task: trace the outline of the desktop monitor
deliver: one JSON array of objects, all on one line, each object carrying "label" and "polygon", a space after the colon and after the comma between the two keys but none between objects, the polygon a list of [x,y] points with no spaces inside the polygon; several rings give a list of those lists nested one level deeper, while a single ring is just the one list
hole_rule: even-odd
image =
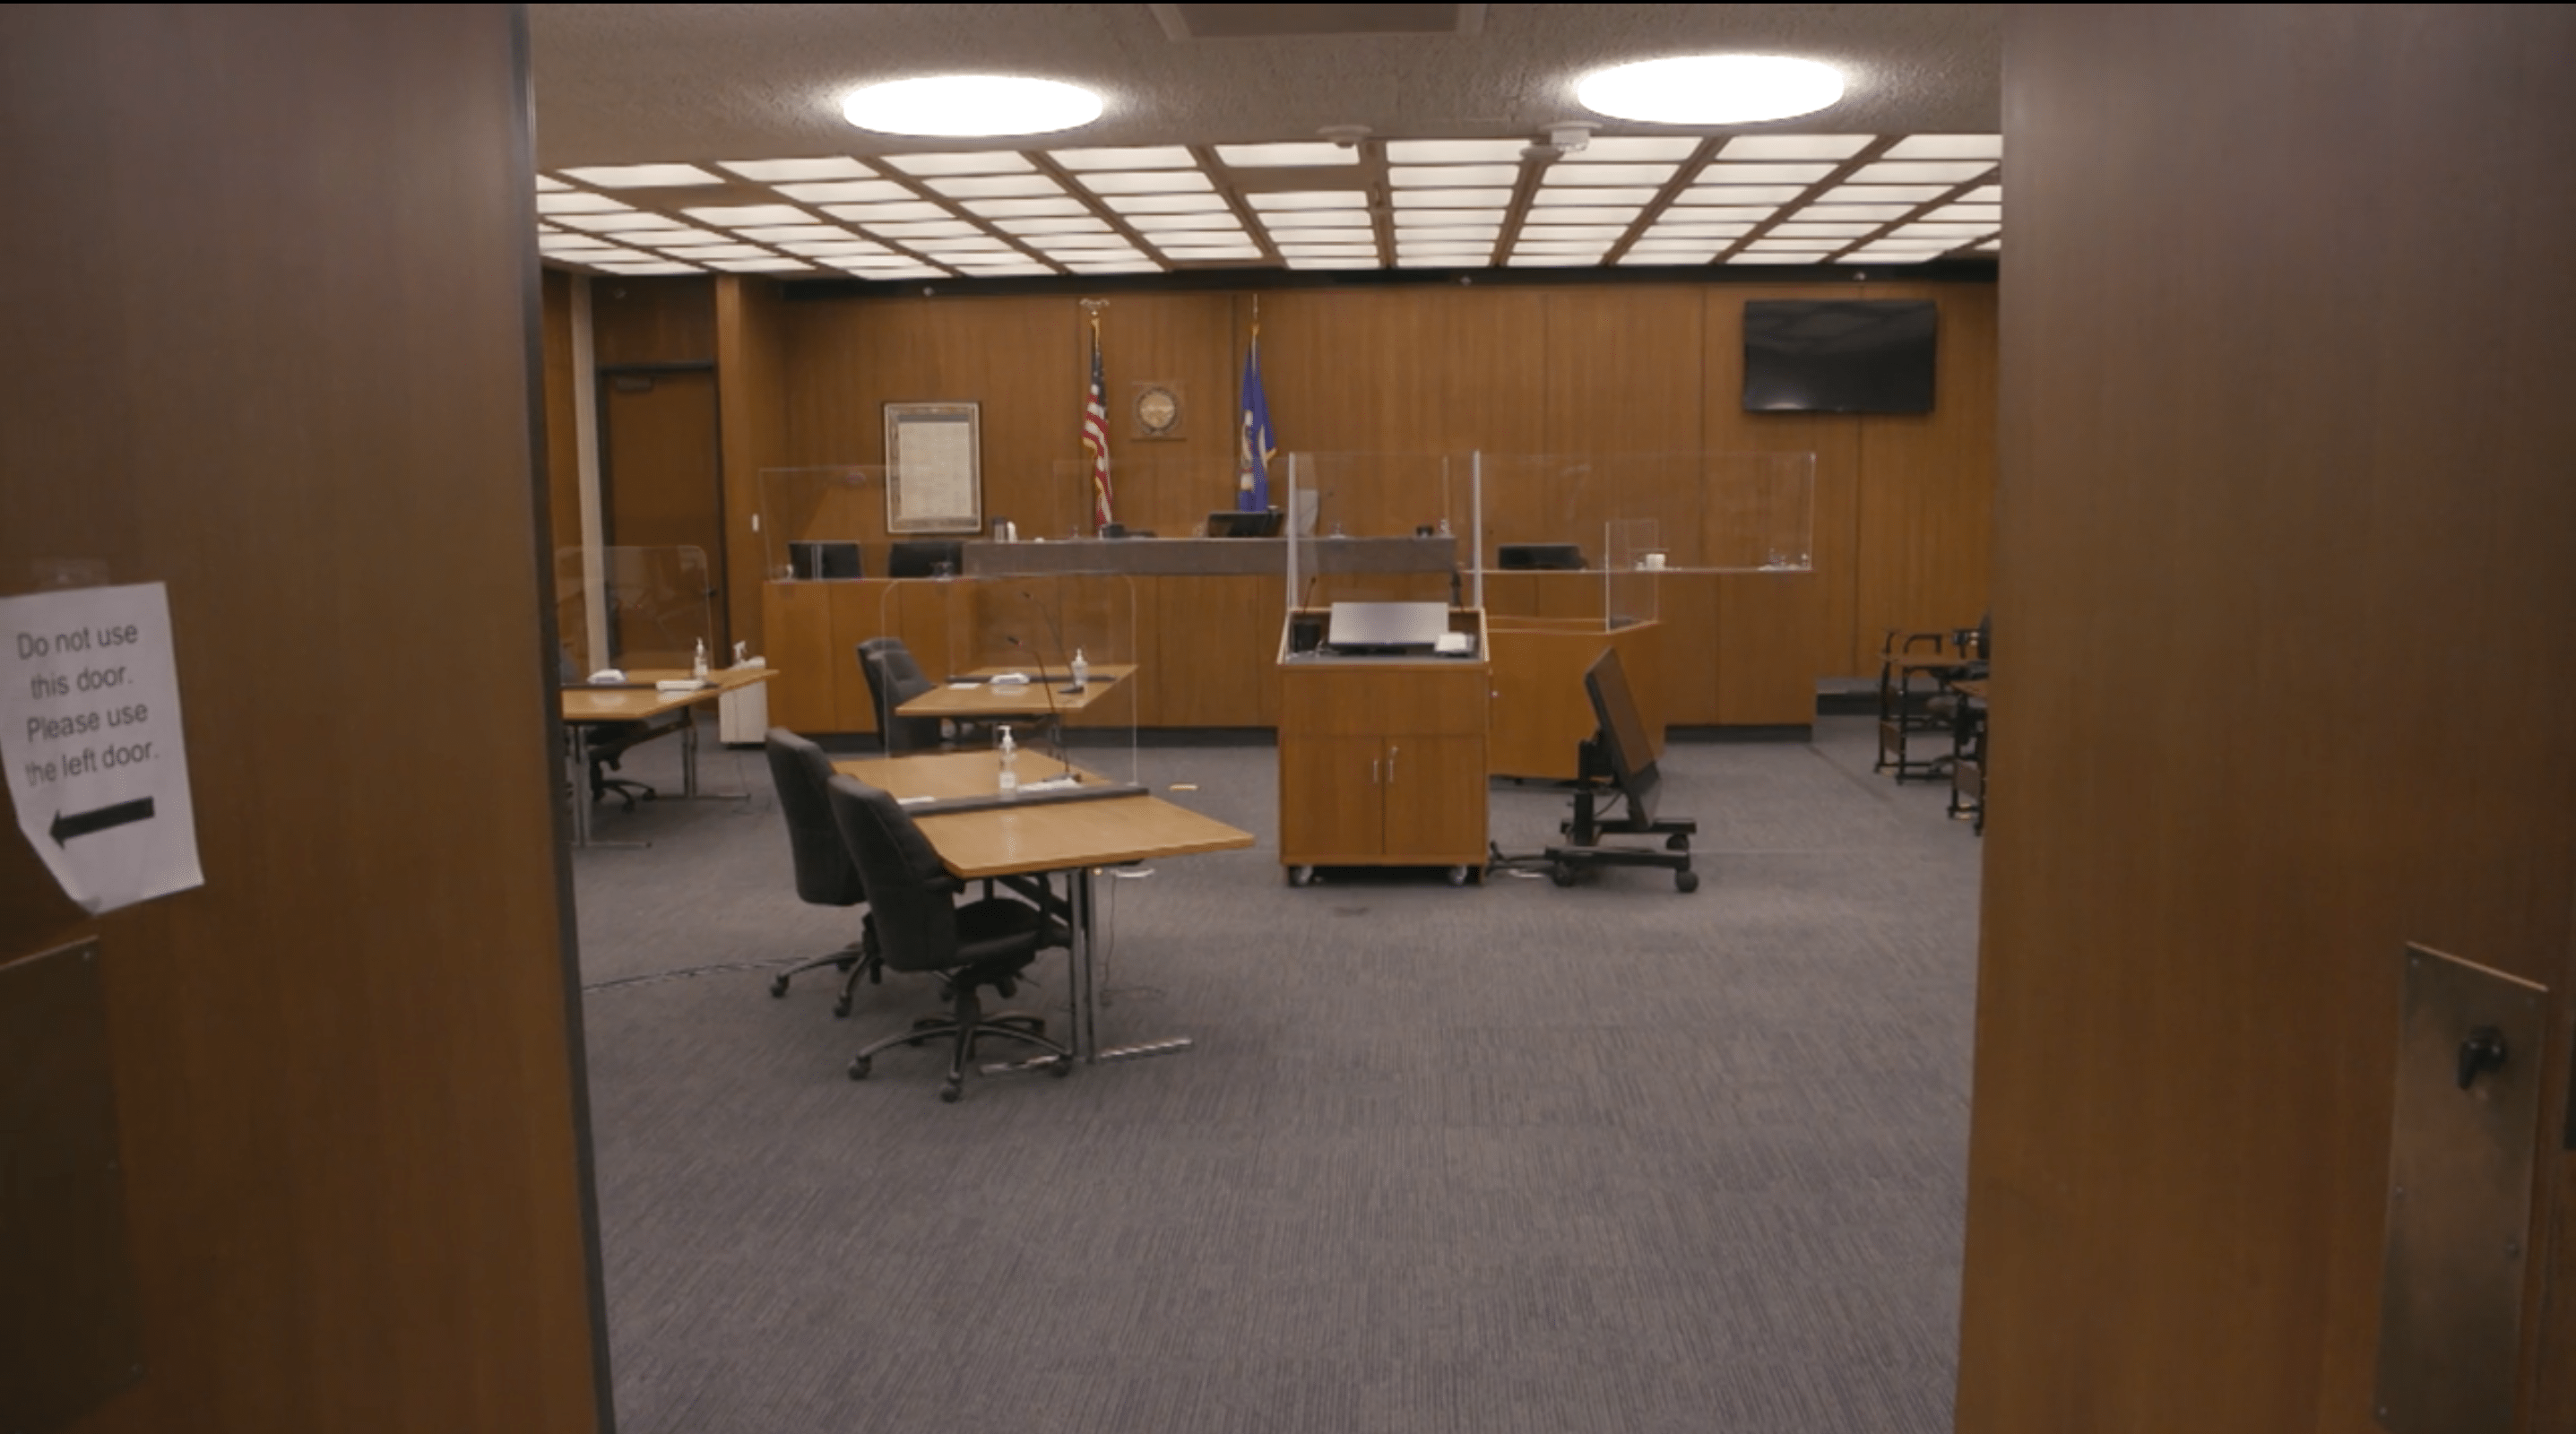
[{"label": "desktop monitor", "polygon": [[1572,543],[1505,543],[1499,545],[1497,552],[1498,567],[1504,570],[1582,570],[1585,565],[1580,546]]},{"label": "desktop monitor", "polygon": [[805,580],[831,579],[836,580],[856,579],[863,576],[860,545],[856,542],[838,541],[791,541],[789,545],[791,572],[795,578]]},{"label": "desktop monitor", "polygon": [[954,575],[962,571],[962,543],[954,540],[896,540],[889,546],[888,575],[893,578],[918,578]]},{"label": "desktop monitor", "polygon": [[1271,537],[1279,534],[1284,515],[1279,508],[1259,510],[1225,510],[1209,513],[1206,523],[1206,535],[1210,537]]},{"label": "desktop monitor", "polygon": [[1644,723],[1637,710],[1616,649],[1605,649],[1584,674],[1584,686],[1599,725],[1595,740],[1617,786],[1626,795],[1633,817],[1651,820],[1659,778],[1652,745]]}]

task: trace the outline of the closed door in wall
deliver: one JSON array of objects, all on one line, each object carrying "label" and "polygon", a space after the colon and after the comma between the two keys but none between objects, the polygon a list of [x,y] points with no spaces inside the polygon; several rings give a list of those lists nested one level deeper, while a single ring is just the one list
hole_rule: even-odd
[{"label": "closed door in wall", "polygon": [[710,662],[721,665],[730,642],[723,605],[723,527],[716,376],[710,368],[603,369],[599,383],[603,538],[616,553],[607,574],[612,592],[610,640],[619,663],[635,667],[686,666],[698,638],[708,642]]}]

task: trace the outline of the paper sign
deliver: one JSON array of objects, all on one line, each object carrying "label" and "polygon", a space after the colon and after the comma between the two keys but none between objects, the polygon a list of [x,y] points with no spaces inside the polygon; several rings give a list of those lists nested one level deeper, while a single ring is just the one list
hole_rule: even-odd
[{"label": "paper sign", "polygon": [[70,897],[93,914],[202,885],[180,713],[165,583],[55,591],[0,599],[0,755],[21,830]]}]

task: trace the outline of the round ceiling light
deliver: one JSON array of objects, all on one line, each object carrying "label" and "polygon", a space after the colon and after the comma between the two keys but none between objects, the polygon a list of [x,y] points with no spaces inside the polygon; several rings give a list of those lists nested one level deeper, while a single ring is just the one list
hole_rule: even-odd
[{"label": "round ceiling light", "polygon": [[1682,57],[1632,63],[1597,71],[1577,82],[1576,99],[1589,110],[1612,118],[1651,123],[1687,125],[1735,124],[1787,118],[1819,111],[1841,99],[1844,79],[1836,69],[1818,62],[1775,56],[1717,55]]},{"label": "round ceiling light", "polygon": [[843,114],[852,125],[881,133],[949,137],[1039,134],[1074,128],[1095,120],[1104,110],[1100,97],[1087,89],[1061,82],[1021,77],[959,75],[918,78],[877,84],[850,92],[842,101]]}]

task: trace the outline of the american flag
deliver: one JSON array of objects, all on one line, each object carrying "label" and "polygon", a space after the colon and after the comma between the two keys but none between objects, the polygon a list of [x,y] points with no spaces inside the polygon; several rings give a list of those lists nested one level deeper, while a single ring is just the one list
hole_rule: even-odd
[{"label": "american flag", "polygon": [[1088,393],[1082,421],[1082,444],[1091,457],[1091,468],[1095,529],[1113,523],[1111,478],[1105,403],[1103,366],[1098,320],[1093,320]]}]

